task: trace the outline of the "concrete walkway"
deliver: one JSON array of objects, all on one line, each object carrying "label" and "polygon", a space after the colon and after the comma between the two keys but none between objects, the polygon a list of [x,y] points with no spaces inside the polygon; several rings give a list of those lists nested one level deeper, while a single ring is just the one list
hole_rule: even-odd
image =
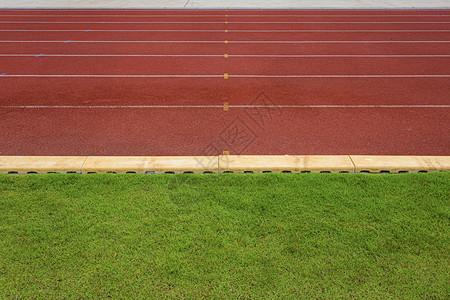
[{"label": "concrete walkway", "polygon": [[0,0],[0,7],[3,8],[181,8],[279,8],[382,8],[450,8],[450,0],[284,0],[280,1],[266,0],[229,0],[227,1],[219,0],[117,0],[20,0],[12,1],[10,0]]}]

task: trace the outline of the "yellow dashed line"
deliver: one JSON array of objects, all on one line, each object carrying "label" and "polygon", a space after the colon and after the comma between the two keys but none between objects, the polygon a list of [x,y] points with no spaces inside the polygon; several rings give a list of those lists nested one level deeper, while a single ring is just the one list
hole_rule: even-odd
[{"label": "yellow dashed line", "polygon": [[228,54],[224,54],[224,57],[227,58],[228,58]]},{"label": "yellow dashed line", "polygon": [[228,30],[225,30],[225,32],[228,32]]},{"label": "yellow dashed line", "polygon": [[224,73],[224,79],[228,79],[228,73]]},{"label": "yellow dashed line", "polygon": [[228,24],[228,21],[225,21],[225,24]]},{"label": "yellow dashed line", "polygon": [[228,111],[229,110],[228,103],[229,102],[224,102],[224,104],[222,105],[224,105],[223,109],[224,111]]},{"label": "yellow dashed line", "polygon": [[228,42],[228,40],[225,40],[225,44],[229,43]]}]

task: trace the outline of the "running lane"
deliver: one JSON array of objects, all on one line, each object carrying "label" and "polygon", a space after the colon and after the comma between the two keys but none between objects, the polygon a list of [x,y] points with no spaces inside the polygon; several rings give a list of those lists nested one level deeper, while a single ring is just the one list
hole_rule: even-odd
[{"label": "running lane", "polygon": [[450,10],[186,10],[0,10],[0,155],[217,155],[225,151],[235,154],[339,154],[450,155],[450,139],[447,134],[450,123]]}]

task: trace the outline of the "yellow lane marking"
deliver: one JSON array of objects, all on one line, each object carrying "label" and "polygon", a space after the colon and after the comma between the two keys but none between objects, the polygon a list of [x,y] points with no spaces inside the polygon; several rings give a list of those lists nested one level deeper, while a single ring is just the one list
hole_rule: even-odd
[{"label": "yellow lane marking", "polygon": [[224,54],[224,57],[227,58],[228,58],[228,54]]},{"label": "yellow lane marking", "polygon": [[225,30],[225,32],[228,32],[228,30]]},{"label": "yellow lane marking", "polygon": [[225,44],[229,43],[228,42],[228,40],[225,40]]},{"label": "yellow lane marking", "polygon": [[230,152],[228,151],[223,151],[223,155],[230,155]]},{"label": "yellow lane marking", "polygon": [[224,79],[228,79],[228,73],[224,73]]},{"label": "yellow lane marking", "polygon": [[223,109],[224,111],[228,111],[229,110],[228,103],[229,102],[224,102],[224,106]]}]

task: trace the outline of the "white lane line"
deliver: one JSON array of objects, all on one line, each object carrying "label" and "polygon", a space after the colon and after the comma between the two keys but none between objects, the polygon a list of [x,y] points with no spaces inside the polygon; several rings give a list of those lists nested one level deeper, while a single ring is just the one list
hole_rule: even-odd
[{"label": "white lane line", "polygon": [[[58,78],[224,78],[224,74],[167,74],[135,75],[110,75],[106,74],[102,75],[98,74],[11,74],[3,73],[0,79],[8,77],[21,78],[25,77]],[[382,74],[358,75],[346,74],[335,75],[331,74],[323,75],[310,75],[306,74],[298,75],[264,75],[242,74],[227,74],[227,78],[449,78],[450,75],[444,74],[425,74],[421,75],[413,74],[397,74],[393,75],[389,74],[386,75]]]},{"label": "white lane line", "polygon": [[[405,55],[400,54],[396,55],[385,55],[381,54],[365,55],[354,54],[336,55],[287,55],[265,54],[227,54],[228,57],[245,57],[260,58],[258,57],[267,58],[323,58],[350,58],[354,57],[369,58],[399,58],[403,57],[405,58],[428,57],[450,57],[450,55],[433,54]],[[224,57],[224,54],[38,54],[41,57]],[[37,54],[0,54],[0,57],[36,57]]]},{"label": "white lane line", "polygon": [[[240,32],[253,32],[258,33],[265,32],[272,33],[295,32],[303,32],[307,33],[316,32],[450,32],[450,30],[437,30],[433,29],[425,30],[407,30],[363,30],[234,30],[230,29],[227,33]],[[212,32],[223,33],[224,29],[211,30],[181,29],[141,29],[137,30],[133,29],[89,29],[89,32]],[[0,29],[0,32],[86,32],[86,29],[43,29]]]},{"label": "white lane line", "polygon": [[[224,24],[225,21],[158,21],[143,21],[123,22],[101,21],[0,21],[0,24]],[[354,22],[340,21],[327,22],[323,21],[281,21],[272,22],[250,21],[246,22],[240,21],[227,21],[227,24],[449,24],[450,22],[445,22],[441,21],[437,22],[426,22],[422,21],[414,22],[373,22],[369,21],[365,22],[360,22],[352,21]]]},{"label": "white lane line", "polygon": [[[191,108],[223,108],[223,105],[106,105],[102,106],[96,105],[90,106],[68,105],[12,105],[8,106],[0,106],[0,109],[168,109]],[[229,108],[450,108],[450,105],[228,105]]]},{"label": "white lane line", "polygon": [[450,41],[440,40],[399,40],[397,41],[393,40],[385,41],[381,40],[379,41],[375,40],[371,40],[363,41],[365,40],[353,41],[346,41],[342,40],[328,41],[282,41],[284,40],[276,41],[262,41],[258,40],[252,41],[242,41],[236,40],[238,41],[228,41],[228,43],[248,43],[253,44],[251,43],[274,44],[304,44],[327,43],[449,43]]},{"label": "white lane line", "polygon": [[[235,30],[231,29],[227,31],[231,33],[234,32],[287,32],[450,32],[450,30],[444,29],[416,29],[394,30],[380,30],[376,29],[362,30],[322,30],[318,29],[318,30],[313,29],[309,30],[295,30],[297,29],[291,30],[239,30]],[[93,30],[96,31],[98,30]]]},{"label": "white lane line", "polygon": [[171,41],[158,40],[150,41],[152,40],[144,41],[135,41],[115,40],[117,41],[95,40],[91,41],[87,40],[69,40],[51,41],[31,40],[27,41],[13,40],[0,40],[0,43],[219,43],[223,44],[224,42],[223,40],[211,41],[213,40],[207,41],[179,41],[175,40]]},{"label": "white lane line", "polygon": [[450,77],[450,75],[441,74],[435,75],[423,74],[425,75],[411,75],[407,74],[389,75],[378,74],[370,75],[316,75],[235,75],[229,74],[228,77],[253,78],[432,78],[437,77],[435,78],[440,78]]},{"label": "white lane line", "polygon": [[[444,40],[398,40],[400,41],[391,40],[387,41],[383,40],[378,41],[374,40],[350,40],[346,41],[342,40],[333,40],[325,41],[321,40],[313,41],[289,41],[279,40],[281,41],[245,40],[240,41],[238,40],[227,40],[228,43],[243,44],[304,44],[335,43],[351,43],[349,44],[358,43],[450,43],[450,41]],[[0,43],[218,43],[223,44],[225,40],[210,40],[206,41],[196,40],[191,41],[183,40],[114,40],[52,40],[0,40]]]},{"label": "white lane line", "polygon": [[2,17],[68,17],[66,18],[76,17],[130,17],[134,18],[139,17],[223,17],[227,14],[229,18],[244,17],[263,17],[261,18],[270,17],[317,17],[321,18],[324,17],[358,17],[356,18],[365,17],[408,17],[449,17],[450,15],[446,14],[438,15],[423,14],[415,15],[400,15],[396,14],[384,15],[363,14],[353,15],[319,15],[297,14],[293,14],[289,15],[285,14],[275,15],[277,14],[266,15],[262,14],[256,15],[249,14],[245,15],[235,14],[231,14],[224,12],[221,14],[214,14],[206,15],[208,14],[191,15],[183,14],[177,15],[170,15],[152,14],[142,15],[137,14],[132,15],[130,14],[125,15],[117,14],[111,14],[73,15],[69,14],[59,15],[46,15],[38,14],[34,15],[4,14],[0,15]]}]

